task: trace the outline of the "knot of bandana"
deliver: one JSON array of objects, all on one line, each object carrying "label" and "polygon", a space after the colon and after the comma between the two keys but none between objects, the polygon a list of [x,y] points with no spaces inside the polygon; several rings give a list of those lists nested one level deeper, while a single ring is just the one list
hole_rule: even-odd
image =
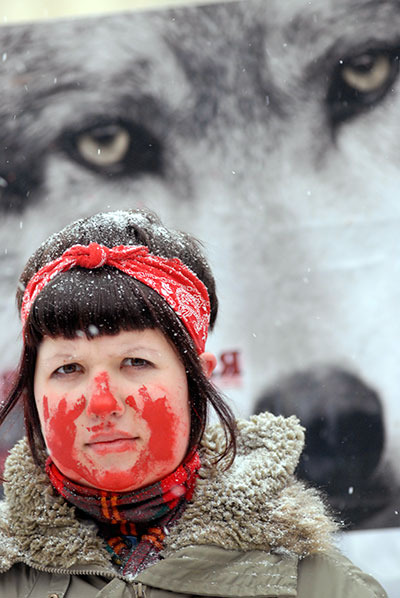
[{"label": "knot of bandana", "polygon": [[[87,246],[76,245],[63,254],[64,256],[71,259],[75,259],[80,266],[89,269],[93,269],[102,267],[106,263],[107,259],[113,258],[110,255],[110,251],[107,247],[98,245],[97,243],[92,243]],[[118,258],[116,254],[114,258]]]},{"label": "knot of bandana", "polygon": [[199,353],[204,351],[208,330],[210,314],[210,302],[206,287],[189,268],[184,265],[178,258],[165,258],[150,254],[148,248],[144,246],[118,246],[110,248],[92,242],[88,246],[78,245],[73,246],[63,253],[60,257],[41,268],[30,280],[25,290],[21,310],[21,318],[24,326],[36,298],[42,289],[58,274],[75,267],[93,269],[108,265],[114,267],[131,276],[157,292],[170,306],[182,321],[192,338]]},{"label": "knot of bandana", "polygon": [[46,470],[53,488],[70,503],[97,521],[99,525],[99,533],[105,540],[113,561],[124,575],[129,574],[135,575],[148,566],[157,561],[166,535],[173,524],[178,521],[184,510],[187,502],[192,498],[199,469],[201,464],[198,452],[194,451],[186,458],[176,470],[158,482],[148,487],[117,494],[110,492],[82,486],[73,482],[63,475],[49,458],[46,463]]}]

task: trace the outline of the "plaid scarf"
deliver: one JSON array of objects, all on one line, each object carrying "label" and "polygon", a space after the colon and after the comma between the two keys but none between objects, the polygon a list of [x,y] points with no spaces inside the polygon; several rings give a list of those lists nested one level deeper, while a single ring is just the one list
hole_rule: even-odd
[{"label": "plaid scarf", "polygon": [[135,575],[160,559],[159,553],[163,547],[163,541],[169,529],[181,516],[186,506],[186,502],[191,500],[194,491],[200,460],[198,452],[192,452],[176,470],[158,482],[148,487],[118,494],[79,485],[66,478],[49,458],[46,463],[46,471],[55,490],[70,503],[86,514],[90,515],[98,523],[99,533],[106,542],[106,546],[112,557],[112,561],[123,575]]}]

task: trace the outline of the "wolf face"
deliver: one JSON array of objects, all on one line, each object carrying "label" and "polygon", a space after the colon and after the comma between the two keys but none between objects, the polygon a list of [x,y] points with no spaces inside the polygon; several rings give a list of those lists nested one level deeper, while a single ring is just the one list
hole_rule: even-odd
[{"label": "wolf face", "polygon": [[[19,326],[13,299],[19,273],[28,255],[50,234],[73,219],[102,210],[144,205],[158,212],[168,225],[184,229],[203,239],[218,282],[222,309],[210,349],[240,348],[244,374],[239,409],[247,414],[258,397],[283,377],[322,366],[353,374],[376,391],[384,407],[386,436],[384,460],[394,459],[400,480],[398,426],[400,418],[400,320],[398,316],[400,289],[400,186],[398,118],[400,106],[398,72],[400,41],[400,4],[387,0],[294,0],[284,3],[278,0],[249,0],[242,2],[155,12],[118,14],[112,16],[3,27],[0,31],[0,103],[1,311],[2,369],[11,369],[17,361]],[[334,407],[334,395],[322,409]]]}]

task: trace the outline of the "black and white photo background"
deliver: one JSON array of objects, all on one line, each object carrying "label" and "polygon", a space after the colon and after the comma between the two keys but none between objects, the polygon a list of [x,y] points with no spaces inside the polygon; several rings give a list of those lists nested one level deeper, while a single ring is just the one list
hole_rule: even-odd
[{"label": "black and white photo background", "polygon": [[[325,491],[327,498],[349,529],[398,527],[400,506],[400,137],[398,130],[400,107],[400,2],[375,0],[244,0],[237,2],[4,25],[0,27],[0,286],[0,335],[2,388],[5,392],[20,352],[20,328],[14,301],[18,275],[27,257],[48,235],[70,221],[100,210],[145,206],[158,212],[168,225],[188,230],[203,240],[218,282],[220,306],[219,323],[208,344],[220,359],[214,382],[230,397],[238,415],[248,416],[263,409],[287,415],[297,413],[307,430],[306,448],[298,474]],[[3,452],[13,438],[3,438]]]}]

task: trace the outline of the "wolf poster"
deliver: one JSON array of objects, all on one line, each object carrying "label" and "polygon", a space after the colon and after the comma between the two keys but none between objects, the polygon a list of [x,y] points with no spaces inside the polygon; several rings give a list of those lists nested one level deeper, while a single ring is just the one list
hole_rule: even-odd
[{"label": "wolf poster", "polygon": [[348,529],[397,527],[400,515],[400,182],[398,118],[399,110],[400,3],[396,0],[244,0],[237,2],[6,25],[0,27],[0,202],[1,334],[3,393],[17,362],[20,348],[20,327],[14,303],[18,275],[27,257],[48,235],[74,219],[102,210],[145,206],[158,212],[168,225],[187,230],[202,240],[217,278],[221,306],[217,328],[208,345],[220,358],[215,381],[229,397],[238,414],[248,416],[263,409],[287,415],[297,413],[307,430],[306,447],[298,474],[322,489]]}]

